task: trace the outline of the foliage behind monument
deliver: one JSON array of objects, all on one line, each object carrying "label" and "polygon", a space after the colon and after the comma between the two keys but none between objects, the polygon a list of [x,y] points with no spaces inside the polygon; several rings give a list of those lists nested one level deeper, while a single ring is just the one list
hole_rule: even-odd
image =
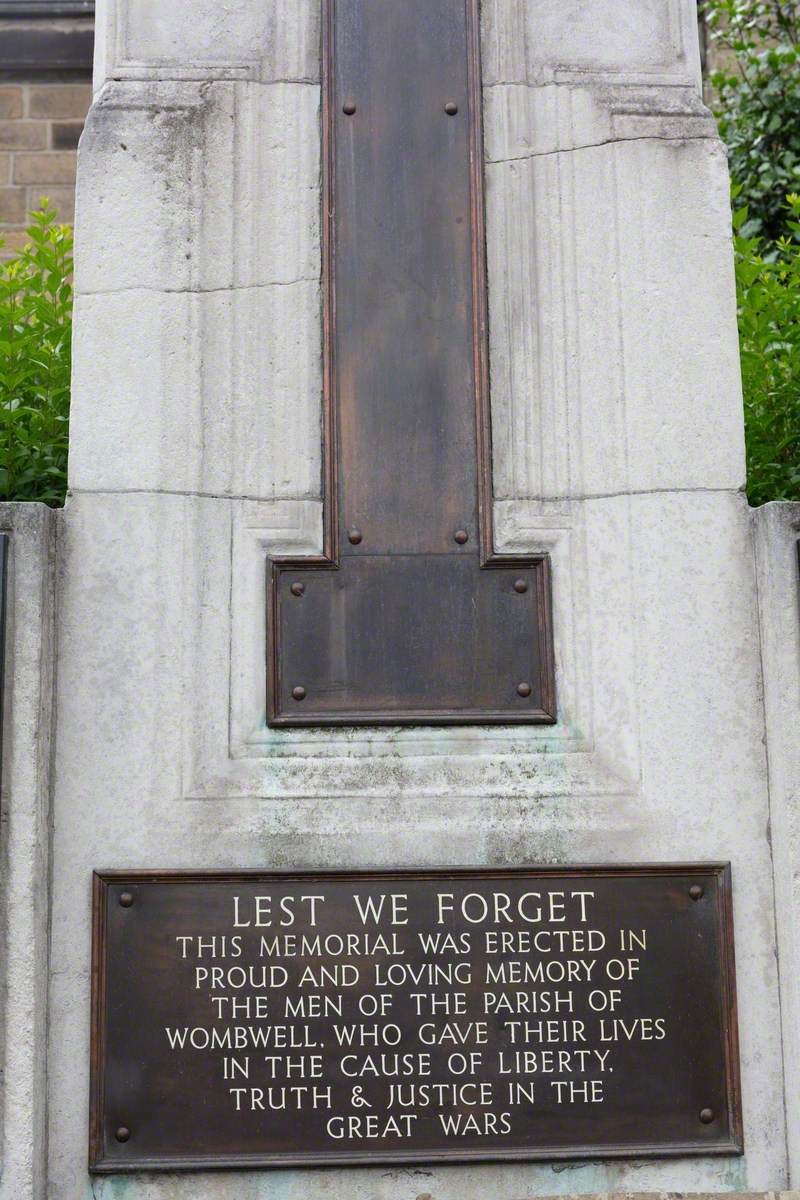
[{"label": "foliage behind monument", "polygon": [[711,81],[715,92],[715,109],[722,137],[728,146],[731,174],[742,189],[742,199],[749,211],[747,234],[775,241],[788,230],[785,201],[787,193],[800,191],[800,0],[706,0],[704,11],[711,37],[726,51],[723,68],[712,73]]},{"label": "foliage behind monument", "polygon": [[27,230],[29,241],[17,255],[0,265],[0,500],[40,501],[55,507],[63,502],[66,489],[71,365],[72,304],[72,229],[57,223],[55,211],[45,202],[32,216]]}]

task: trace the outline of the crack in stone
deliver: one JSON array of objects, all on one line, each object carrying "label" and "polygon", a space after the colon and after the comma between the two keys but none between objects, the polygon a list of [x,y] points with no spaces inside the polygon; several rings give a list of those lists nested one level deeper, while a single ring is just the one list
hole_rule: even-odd
[{"label": "crack in stone", "polygon": [[319,78],[305,77],[286,77],[264,78],[253,77],[250,67],[243,67],[244,74],[224,73],[211,77],[205,75],[131,74],[109,74],[95,98],[93,107],[100,103],[104,89],[111,84],[153,85],[170,84],[199,86],[206,90],[216,86],[245,83],[267,87],[277,85],[296,85],[322,87]]},{"label": "crack in stone", "polygon": [[639,142],[670,142],[675,143],[711,141],[717,141],[716,133],[710,130],[707,134],[663,135],[644,135],[632,137],[618,137],[571,147],[559,148],[551,150],[535,151],[526,154],[501,158],[487,158],[487,165],[497,165],[563,154],[572,154],[587,149],[598,148],[609,145],[618,145]]},{"label": "crack in stone", "polygon": [[[516,505],[568,503],[576,504],[587,501],[643,496],[676,495],[742,495],[745,490],[744,485],[740,487],[692,487],[656,488],[542,497],[513,497],[495,498],[495,505]],[[220,493],[192,490],[157,488],[88,488],[74,487],[69,490],[69,496],[88,495],[142,495],[147,496],[154,495],[222,500],[251,501],[262,503],[308,503],[323,504],[320,496],[262,496],[233,493]]]},{"label": "crack in stone", "polygon": [[232,501],[240,501],[275,504],[302,504],[311,503],[322,506],[322,501],[319,495],[287,496],[267,496],[250,494],[215,492],[186,489],[148,488],[89,488],[71,487],[67,496],[72,497],[82,495],[111,496],[119,495],[146,496],[162,496],[180,498],[193,498]]},{"label": "crack in stone", "polygon": [[320,280],[318,276],[299,278],[288,280],[275,280],[254,284],[234,284],[208,288],[196,287],[155,287],[148,285],[138,284],[108,289],[76,290],[77,297],[106,296],[134,292],[142,292],[166,295],[209,295],[218,293],[255,291],[273,288],[291,287],[303,283],[312,283],[319,284]]}]

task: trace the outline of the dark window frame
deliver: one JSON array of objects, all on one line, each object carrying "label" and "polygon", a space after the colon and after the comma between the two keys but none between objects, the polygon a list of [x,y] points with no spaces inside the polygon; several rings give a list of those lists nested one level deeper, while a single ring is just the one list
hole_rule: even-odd
[{"label": "dark window frame", "polygon": [[42,18],[72,16],[93,16],[95,9],[94,0],[0,0],[0,17]]},{"label": "dark window frame", "polygon": [[92,68],[94,43],[94,0],[0,0],[0,21],[3,25],[0,40],[0,77],[15,77],[90,76]]}]

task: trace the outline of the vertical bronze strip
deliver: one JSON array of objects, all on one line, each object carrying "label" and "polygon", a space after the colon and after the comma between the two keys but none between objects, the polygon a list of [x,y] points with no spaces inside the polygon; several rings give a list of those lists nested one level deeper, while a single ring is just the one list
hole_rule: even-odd
[{"label": "vertical bronze strip", "polygon": [[323,417],[324,551],[321,558],[277,559],[270,574],[268,661],[268,716],[275,725],[498,722],[552,722],[555,717],[548,561],[545,555],[504,556],[494,553],[479,23],[478,0],[398,0],[389,6],[369,0],[326,0],[323,7]]}]

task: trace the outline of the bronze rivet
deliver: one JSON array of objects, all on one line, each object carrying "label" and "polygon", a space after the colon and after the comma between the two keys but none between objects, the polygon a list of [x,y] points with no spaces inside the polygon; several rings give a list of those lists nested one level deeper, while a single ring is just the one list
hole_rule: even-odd
[{"label": "bronze rivet", "polygon": [[130,1131],[127,1127],[121,1126],[116,1131],[115,1135],[117,1142],[124,1143],[128,1141],[130,1137]]},{"label": "bronze rivet", "polygon": [[532,689],[530,683],[524,682],[517,685],[517,692],[520,697],[527,698],[531,695]]},{"label": "bronze rivet", "polygon": [[467,531],[463,530],[457,530],[454,535],[454,539],[457,544],[462,545],[466,544],[469,539],[469,535]]},{"label": "bronze rivet", "polygon": [[708,1108],[703,1108],[699,1114],[701,1123],[708,1124],[713,1122],[715,1118],[715,1115],[712,1109]]},{"label": "bronze rivet", "polygon": [[454,102],[450,101],[445,104],[445,111],[448,115],[453,116],[458,113],[458,105]]},{"label": "bronze rivet", "polygon": [[296,686],[293,690],[292,694],[294,699],[297,701],[301,701],[305,699],[306,695],[306,689],[301,686]]},{"label": "bronze rivet", "polygon": [[349,116],[355,114],[356,110],[356,104],[352,101],[346,101],[343,105],[343,113]]},{"label": "bronze rivet", "polygon": [[526,593],[528,589],[528,585],[526,580],[522,579],[517,579],[514,585],[514,588],[517,593],[522,594]]},{"label": "bronze rivet", "polygon": [[704,888],[700,885],[695,884],[689,890],[689,894],[692,900],[695,901],[699,900],[704,894]]},{"label": "bronze rivet", "polygon": [[132,894],[128,892],[123,892],[119,898],[119,902],[122,907],[127,908],[131,907],[134,902],[134,898]]},{"label": "bronze rivet", "polygon": [[298,582],[296,582],[291,585],[291,592],[294,596],[299,597],[303,596],[305,592],[305,584]]},{"label": "bronze rivet", "polygon": [[363,534],[358,528],[349,529],[348,536],[349,542],[354,545],[358,545],[362,542]]}]

